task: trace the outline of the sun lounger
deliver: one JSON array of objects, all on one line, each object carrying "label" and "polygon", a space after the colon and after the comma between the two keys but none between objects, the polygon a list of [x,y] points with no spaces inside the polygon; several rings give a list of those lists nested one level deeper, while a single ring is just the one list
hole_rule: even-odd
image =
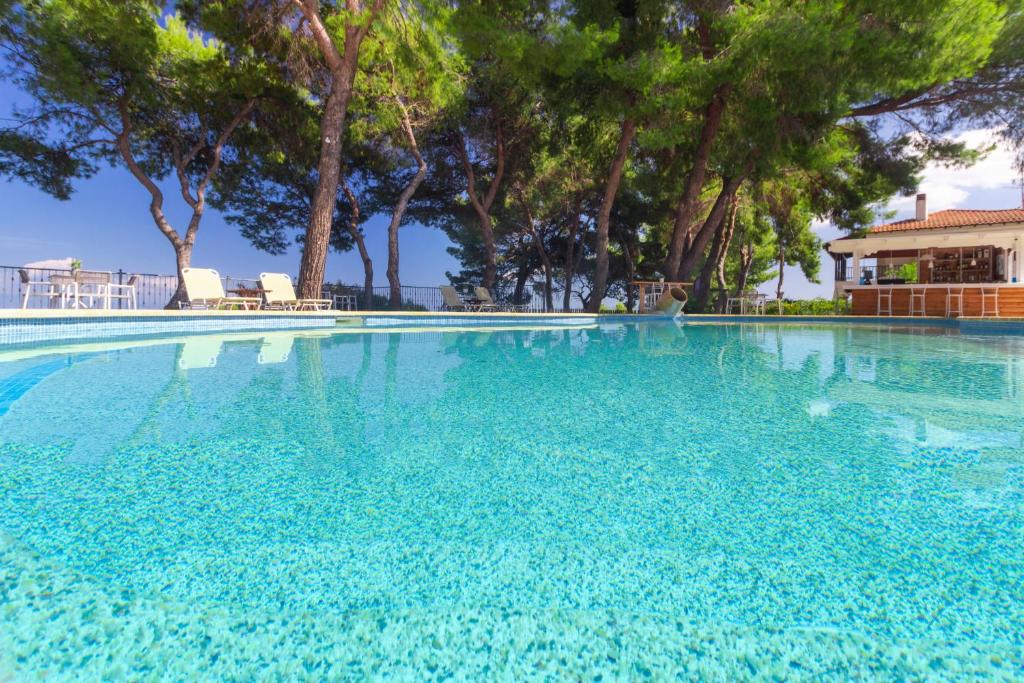
[{"label": "sun lounger", "polygon": [[267,308],[283,310],[329,310],[332,304],[332,299],[301,299],[297,297],[289,275],[282,273],[260,273],[260,283],[263,290]]},{"label": "sun lounger", "polygon": [[228,297],[224,290],[219,273],[215,270],[202,268],[184,268],[182,271],[188,302],[181,304],[181,307],[213,309],[219,309],[239,307],[246,309],[258,309],[261,304],[260,298],[242,297]]},{"label": "sun lounger", "polygon": [[475,310],[473,306],[463,301],[454,287],[448,286],[441,286],[440,289],[443,301],[442,308],[443,311],[470,311]]},{"label": "sun lounger", "polygon": [[474,290],[476,297],[480,303],[476,305],[479,311],[499,311],[500,309],[499,305],[494,301],[488,289],[478,285]]}]

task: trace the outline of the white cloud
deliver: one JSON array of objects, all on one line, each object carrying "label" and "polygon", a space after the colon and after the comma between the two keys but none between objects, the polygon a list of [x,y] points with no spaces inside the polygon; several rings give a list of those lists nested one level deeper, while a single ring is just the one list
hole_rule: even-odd
[{"label": "white cloud", "polygon": [[[997,135],[997,129],[976,129],[962,132],[953,139],[974,148],[996,145],[986,156],[974,165],[964,168],[948,167],[935,163],[928,164],[922,174],[922,181],[918,191],[927,194],[927,208],[929,213],[950,208],[963,207],[974,192],[985,190],[1010,190],[1019,182],[1014,163],[1014,153]],[[915,210],[915,196],[895,198],[886,205],[886,209],[897,211],[896,220],[912,217]],[[976,208],[1014,208],[1011,206],[990,206]]]}]

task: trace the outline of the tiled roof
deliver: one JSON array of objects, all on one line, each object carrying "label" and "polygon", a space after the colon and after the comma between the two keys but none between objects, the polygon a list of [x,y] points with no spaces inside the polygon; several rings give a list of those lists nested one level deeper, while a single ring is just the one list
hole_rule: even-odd
[{"label": "tiled roof", "polygon": [[1024,209],[986,210],[975,210],[949,209],[935,212],[922,221],[911,219],[875,226],[869,229],[869,233],[883,233],[918,230],[937,229],[1019,223],[1024,223]]}]

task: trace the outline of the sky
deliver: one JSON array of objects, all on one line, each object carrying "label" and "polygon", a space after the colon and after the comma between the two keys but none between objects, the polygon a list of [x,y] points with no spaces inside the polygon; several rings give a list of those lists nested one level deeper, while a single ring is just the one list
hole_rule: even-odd
[{"label": "sky", "polygon": [[[70,201],[59,201],[20,181],[0,181],[0,265],[19,266],[30,262],[71,257],[81,260],[84,268],[158,274],[174,273],[174,253],[169,243],[154,225],[148,210],[149,195],[125,169],[107,167],[91,179],[79,181]],[[930,165],[924,173],[920,191],[927,193],[929,212],[945,208],[1013,208],[1021,206],[1021,192],[1011,150],[1000,146],[979,163],[964,170]],[[298,273],[299,253],[294,247],[286,255],[274,256],[258,251],[214,209],[208,208],[198,234],[191,264],[198,267],[210,267],[229,277],[253,278],[263,271]],[[400,238],[402,283],[409,285],[434,286],[446,283],[445,271],[458,271],[459,263],[445,250],[451,245],[442,231],[413,225],[402,228]],[[832,297],[832,260],[822,251],[821,284],[808,283],[798,268],[786,268],[784,294],[786,298]],[[387,216],[376,216],[365,225],[367,245],[374,262],[376,284],[385,286]],[[326,275],[330,281],[362,283],[362,265],[355,251],[329,254]],[[165,209],[173,225],[182,231],[190,213],[174,186],[165,182]],[[896,212],[893,221],[913,216],[914,197],[895,198],[887,207]],[[11,104],[23,98],[8,84],[0,82],[0,116],[6,116]],[[963,131],[959,137],[973,146],[996,142],[990,130]],[[813,227],[825,242],[841,235],[832,225],[820,224]],[[775,280],[765,283],[760,289],[774,297]]]}]

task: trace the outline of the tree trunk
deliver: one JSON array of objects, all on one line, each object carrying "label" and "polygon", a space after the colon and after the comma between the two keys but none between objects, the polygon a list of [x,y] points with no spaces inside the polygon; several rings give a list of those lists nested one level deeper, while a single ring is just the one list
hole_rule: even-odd
[{"label": "tree trunk", "polygon": [[554,312],[553,295],[553,278],[552,265],[541,238],[535,229],[531,229],[531,233],[535,246],[536,250],[541,261],[545,277],[545,312]]},{"label": "tree trunk", "polygon": [[495,174],[483,198],[477,195],[475,171],[469,153],[465,137],[460,135],[457,152],[463,165],[467,180],[467,194],[480,223],[480,227],[485,249],[485,265],[482,285],[490,291],[493,287],[496,280],[496,266],[497,252],[494,235],[493,224],[490,212],[497,195],[504,172],[505,160],[504,134],[500,119],[496,120],[495,135]]},{"label": "tree trunk", "polygon": [[533,216],[527,200],[525,196],[521,194],[520,198],[526,215],[527,223],[527,228],[535,247],[535,249],[541,262],[545,277],[545,312],[553,312],[554,308],[553,301],[553,274],[551,261],[545,247],[541,236],[536,229]]},{"label": "tree trunk", "polygon": [[636,123],[627,117],[622,123],[616,152],[611,165],[597,221],[597,231],[595,243],[596,261],[593,291],[587,308],[589,312],[595,313],[599,311],[607,286],[609,263],[608,251],[610,214],[619,188],[630,146],[636,132]]},{"label": "tree trunk", "polygon": [[674,219],[672,236],[664,268],[666,278],[671,281],[678,279],[681,261],[692,240],[690,229],[704,182],[713,144],[720,128],[725,108],[725,100],[730,87],[727,83],[716,88],[705,111],[704,122],[694,157],[693,166],[685,181],[683,193],[677,206]]},{"label": "tree trunk", "polygon": [[753,245],[747,244],[743,244],[740,248],[740,261],[735,294],[737,297],[745,290],[753,262],[753,255],[754,249]]},{"label": "tree trunk", "polygon": [[348,226],[348,230],[356,246],[363,265],[364,273],[363,296],[363,304],[364,310],[373,310],[373,263],[365,244],[365,240],[359,228],[360,210],[358,200],[344,176],[341,180],[343,189],[350,203],[352,209]]},{"label": "tree trunk", "polygon": [[727,230],[724,239],[723,245],[718,255],[717,262],[715,268],[716,284],[720,292],[721,298],[717,307],[719,312],[724,312],[724,307],[726,303],[727,294],[726,265],[728,253],[735,230],[736,217],[738,206],[738,199],[734,199],[730,213]]},{"label": "tree trunk", "polygon": [[780,247],[778,254],[778,264],[779,270],[777,288],[777,300],[782,300],[783,294],[784,271],[785,261],[785,251],[784,247]]},{"label": "tree trunk", "polygon": [[636,301],[636,295],[633,283],[635,279],[636,268],[633,253],[628,242],[624,240],[621,244],[625,253],[627,266],[626,307],[628,312],[633,312]]},{"label": "tree trunk", "polygon": [[734,224],[737,201],[734,195],[730,205],[729,213],[716,228],[711,248],[694,288],[695,302],[697,310],[705,310],[710,294],[710,284],[713,272],[720,282],[719,286],[724,289],[724,263],[731,237],[731,229]]},{"label": "tree trunk", "polygon": [[320,161],[318,165],[318,183],[315,191],[310,218],[305,235],[300,266],[298,288],[299,298],[320,298],[325,274],[326,261],[339,181],[342,148],[341,139],[350,88],[343,91],[336,88],[327,99],[324,116],[321,122],[321,140]]},{"label": "tree trunk", "polygon": [[744,179],[746,173],[730,178],[724,178],[722,188],[713,206],[709,215],[696,235],[690,249],[684,257],[677,275],[677,280],[688,280],[718,226],[724,219],[726,211]]},{"label": "tree trunk", "polygon": [[571,307],[572,284],[575,272],[575,250],[577,235],[579,231],[580,224],[581,202],[577,197],[575,204],[573,214],[570,219],[568,231],[568,236],[565,255],[565,273],[563,297],[563,311],[568,312]]},{"label": "tree trunk", "polygon": [[394,98],[401,112],[402,127],[409,149],[417,164],[417,172],[403,190],[393,211],[388,230],[388,257],[387,276],[390,288],[390,305],[392,309],[400,309],[402,305],[400,276],[399,275],[399,251],[398,232],[409,203],[413,195],[426,176],[427,166],[420,153],[407,109],[399,97]]},{"label": "tree trunk", "polygon": [[173,245],[176,259],[176,271],[178,279],[178,283],[174,293],[164,308],[168,310],[176,310],[180,308],[179,303],[188,301],[183,272],[184,268],[190,267],[193,246],[182,243]]},{"label": "tree trunk", "polygon": [[345,5],[351,15],[344,29],[344,43],[341,53],[322,20],[317,0],[302,0],[297,2],[330,73],[330,92],[326,99],[320,126],[320,152],[317,170],[318,180],[304,242],[299,274],[298,293],[299,298],[320,298],[322,289],[331,230],[338,192],[346,111],[350,99],[357,70],[360,47],[384,1],[375,0],[368,10],[368,16],[363,16],[362,3],[350,0]]},{"label": "tree trunk", "polygon": [[528,257],[524,254],[517,271],[516,281],[513,293],[512,303],[516,305],[524,305],[523,301],[526,282],[530,274],[528,263]]}]

